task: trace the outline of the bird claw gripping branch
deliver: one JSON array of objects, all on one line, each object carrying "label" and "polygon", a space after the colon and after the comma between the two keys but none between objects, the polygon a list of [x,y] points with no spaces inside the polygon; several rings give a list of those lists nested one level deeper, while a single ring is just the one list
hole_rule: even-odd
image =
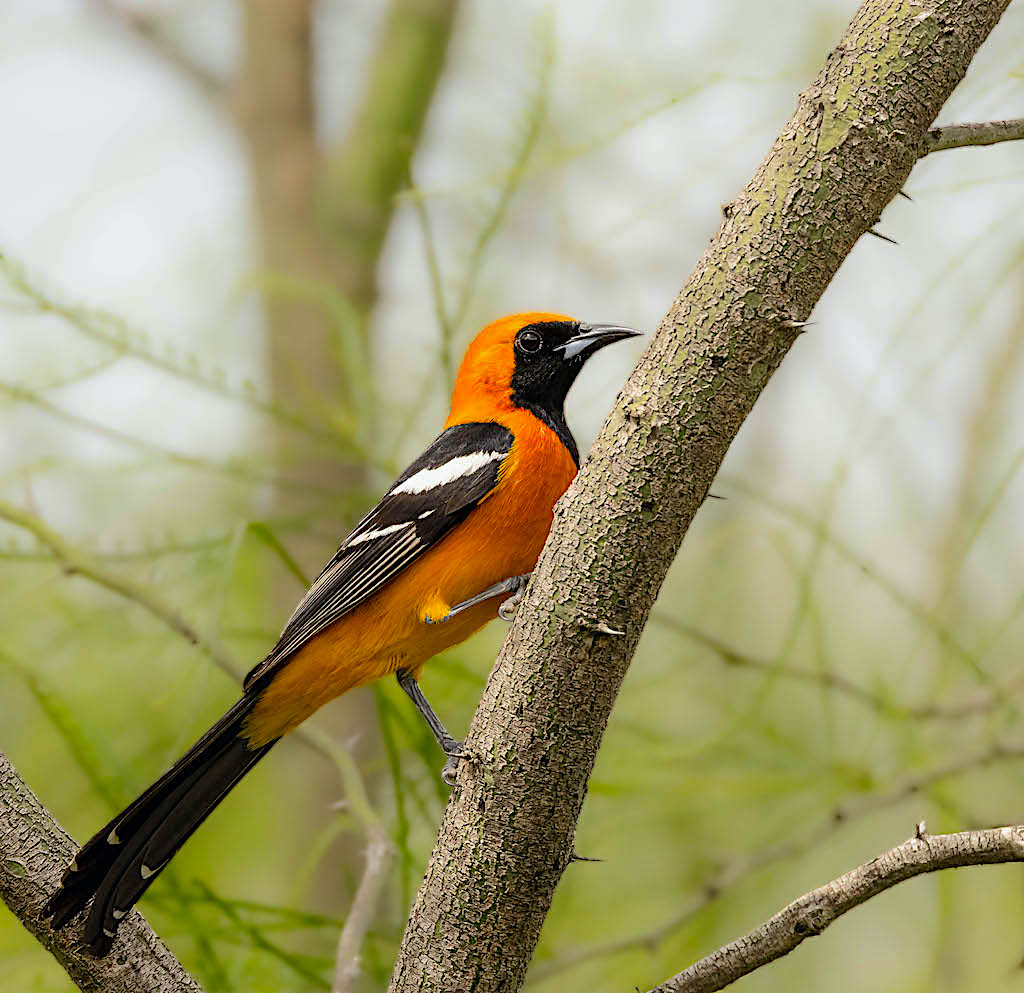
[{"label": "bird claw gripping branch", "polygon": [[500,619],[509,622],[513,619],[516,609],[521,601],[531,573],[511,577],[495,584],[484,591],[454,606],[443,616],[437,619],[425,618],[428,624],[438,624],[447,622],[458,614],[491,598],[507,593],[514,594],[499,606],[497,614]]}]

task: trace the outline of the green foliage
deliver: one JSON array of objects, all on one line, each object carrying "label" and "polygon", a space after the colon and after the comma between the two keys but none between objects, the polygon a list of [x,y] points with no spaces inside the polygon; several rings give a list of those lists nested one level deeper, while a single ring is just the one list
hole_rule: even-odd
[{"label": "green foliage", "polygon": [[[23,528],[0,521],[0,744],[41,799],[81,839],[170,764],[236,698],[238,677],[266,652],[308,580],[405,457],[434,435],[459,352],[477,324],[499,312],[559,302],[591,309],[581,316],[654,325],[717,218],[718,204],[750,171],[808,72],[832,43],[844,12],[823,3],[786,26],[793,63],[754,76],[762,50],[751,5],[723,6],[723,41],[677,58],[677,37],[656,64],[580,47],[555,9],[484,69],[454,62],[459,93],[480,87],[504,109],[460,126],[459,175],[403,194],[372,348],[366,348],[362,320],[333,285],[263,270],[221,288],[233,308],[284,299],[324,314],[344,394],[280,404],[250,356],[264,349],[258,326],[239,343],[216,325],[195,341],[173,323],[169,334],[90,303],[70,302],[12,253],[0,253],[2,336],[18,342],[19,361],[0,371],[4,498],[50,525],[72,547],[137,592],[129,597],[67,570]],[[905,838],[922,818],[932,830],[1020,820],[1020,705],[1024,604],[1017,552],[1020,453],[1021,261],[1019,159],[1002,166],[1004,204],[971,230],[945,229],[962,196],[991,189],[1000,171],[968,183],[943,171],[943,153],[926,161],[896,279],[900,308],[887,313],[865,288],[882,293],[889,245],[858,248],[836,302],[799,345],[758,407],[703,511],[656,608],[599,755],[575,848],[587,861],[569,866],[542,936],[532,988],[546,993],[646,987],[763,919],[787,901]],[[363,870],[369,837],[382,830],[394,845],[387,883],[362,951],[366,990],[383,988],[448,795],[435,742],[398,687],[388,681],[329,707],[255,770],[187,846],[142,903],[143,912],[210,992],[301,993],[329,988],[336,945]],[[922,879],[883,898],[747,983],[751,990],[1000,989],[1019,958],[1019,878],[1009,869]],[[504,630],[496,625],[427,668],[424,687],[453,732],[467,728]],[[0,992],[69,990],[65,977],[8,915],[0,913]],[[600,389],[581,383],[570,413],[583,445],[625,372],[625,358]],[[153,605],[169,606],[223,653],[221,668],[166,623]],[[1009,44],[988,50],[974,99],[1005,86]],[[704,102],[725,87],[744,108],[716,138]],[[101,410],[105,389],[139,397],[137,411],[116,418]],[[231,444],[207,444],[205,425],[238,418]],[[203,414],[184,440],[144,419],[155,407],[160,427]],[[484,6],[466,46],[494,44]],[[416,305],[402,311],[410,258],[418,280]],[[337,464],[361,468],[339,486]]]}]

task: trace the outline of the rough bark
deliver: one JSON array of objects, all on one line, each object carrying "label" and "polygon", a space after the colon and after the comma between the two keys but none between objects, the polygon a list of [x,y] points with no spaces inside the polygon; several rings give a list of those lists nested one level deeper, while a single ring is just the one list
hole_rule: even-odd
[{"label": "rough bark", "polygon": [[713,993],[794,950],[806,939],[819,935],[842,915],[903,881],[926,873],[953,868],[1024,861],[1024,826],[1013,826],[932,836],[926,833],[923,822],[908,841],[795,900],[758,928],[719,949],[653,989],[648,993]]},{"label": "rough bark", "polygon": [[514,991],[520,987],[559,879],[572,859],[573,835],[594,760],[617,693],[660,585],[736,433],[843,260],[901,188],[921,153],[929,125],[966,71],[971,59],[1008,4],[1008,0],[935,0],[929,4],[867,0],[856,15],[747,188],[723,208],[724,220],[617,401],[580,475],[557,509],[555,525],[509,636],[495,664],[467,739],[481,759],[474,768],[464,762],[406,930],[391,983],[391,991]]},{"label": "rough bark", "polygon": [[0,752],[0,898],[42,946],[53,955],[80,989],[89,993],[202,993],[200,988],[137,912],[133,910],[121,925],[116,949],[106,957],[99,960],[80,947],[80,925],[75,922],[61,931],[54,931],[41,917],[41,908],[56,887],[77,846],[21,779],[6,757]]}]

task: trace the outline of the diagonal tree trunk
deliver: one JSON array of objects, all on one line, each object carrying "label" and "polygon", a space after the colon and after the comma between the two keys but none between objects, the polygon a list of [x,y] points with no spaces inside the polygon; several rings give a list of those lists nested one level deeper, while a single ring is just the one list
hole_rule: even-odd
[{"label": "diagonal tree trunk", "polygon": [[405,933],[390,988],[395,993],[453,990],[512,991],[520,988],[558,881],[573,858],[573,835],[594,760],[615,698],[658,590],[733,438],[843,260],[902,186],[925,146],[927,130],[1010,0],[865,0],[745,191],[724,207],[725,219],[667,314],[643,359],[620,396],[575,484],[559,505],[553,530],[511,632],[496,662],[467,740],[482,758],[474,769],[463,765]]}]

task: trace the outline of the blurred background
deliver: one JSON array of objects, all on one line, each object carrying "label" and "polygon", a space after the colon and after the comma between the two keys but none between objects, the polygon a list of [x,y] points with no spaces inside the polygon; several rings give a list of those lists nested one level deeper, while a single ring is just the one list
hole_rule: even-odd
[{"label": "blurred background", "polygon": [[[438,433],[457,359],[476,328],[504,312],[541,308],[653,330],[720,219],[720,206],[745,184],[857,6],[854,0],[592,3],[305,0],[0,0],[0,748],[65,827],[82,840],[147,785],[237,697],[238,677],[265,654],[310,577],[400,468]],[[1019,525],[1024,486],[1024,143],[938,153],[922,162],[878,226],[900,245],[862,238],[740,434],[666,584],[605,737],[575,848],[598,861],[569,867],[544,930],[529,988],[541,992],[646,988],[767,917],[787,901],[905,839],[923,818],[933,832],[1024,820],[1024,536]],[[292,739],[276,749],[184,849],[141,908],[208,992],[328,990],[337,935],[363,868],[370,814],[351,798],[358,778],[397,852],[363,954],[365,990],[383,989],[447,797],[433,740],[395,684],[337,701],[310,723],[337,746]],[[1013,865],[923,877],[875,900],[793,955],[744,981],[746,990],[1000,990],[1024,986],[1024,870]],[[1013,4],[939,122],[1012,117],[1024,113],[1024,7]],[[466,729],[505,629],[497,624],[426,670],[425,690],[455,734]],[[619,346],[594,360],[569,399],[569,419],[585,451],[642,346]],[[0,908],[0,991],[55,993],[72,987],[51,958]],[[168,604],[204,636],[198,650],[156,616]],[[128,598],[103,585],[127,577]]]}]

